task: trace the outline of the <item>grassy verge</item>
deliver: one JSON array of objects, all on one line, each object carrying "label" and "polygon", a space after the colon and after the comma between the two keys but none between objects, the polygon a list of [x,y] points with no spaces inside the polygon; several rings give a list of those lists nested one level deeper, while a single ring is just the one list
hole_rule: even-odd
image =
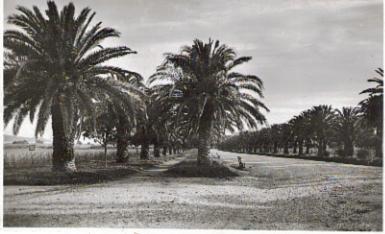
[{"label": "grassy verge", "polygon": [[107,166],[103,153],[97,152],[99,153],[91,153],[77,157],[77,159],[82,157],[82,159],[76,161],[78,172],[71,174],[52,172],[51,169],[50,160],[43,161],[39,164],[31,164],[29,160],[27,165],[19,165],[12,167],[6,166],[4,169],[4,174],[3,185],[64,185],[91,184],[105,182],[123,178],[145,169],[149,168],[176,157],[178,155],[169,155],[158,158],[153,158],[149,160],[140,160],[139,155],[131,155],[128,163],[116,163],[114,158],[115,154],[114,152],[107,155]]},{"label": "grassy verge", "polygon": [[57,172],[51,172],[49,167],[32,170],[27,170],[19,171],[15,173],[5,173],[4,178],[4,185],[67,185],[86,184],[90,184],[104,182],[122,178],[137,172],[134,168],[107,168],[89,169],[91,168],[80,170],[72,174],[69,174]]},{"label": "grassy verge", "polygon": [[[282,154],[264,153],[246,153],[249,154],[253,154],[265,156],[279,157],[286,158],[290,158],[301,159],[319,161],[332,162],[348,164],[371,166],[383,167],[383,163],[382,160],[374,161],[361,160],[354,158],[348,158],[328,157],[307,156],[289,155]],[[239,153],[241,152],[236,152],[230,151],[229,152],[235,153]]]}]

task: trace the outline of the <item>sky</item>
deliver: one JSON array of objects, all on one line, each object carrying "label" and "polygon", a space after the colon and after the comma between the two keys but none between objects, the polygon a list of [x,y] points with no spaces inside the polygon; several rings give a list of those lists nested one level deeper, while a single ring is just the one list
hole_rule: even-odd
[{"label": "sky", "polygon": [[[73,0],[77,11],[87,6],[96,12],[94,23],[102,21],[104,26],[113,27],[121,33],[121,37],[107,41],[103,45],[112,46],[126,45],[139,53],[114,60],[110,63],[141,74],[145,78],[150,76],[164,59],[164,53],[169,52],[177,53],[182,45],[192,45],[193,39],[198,38],[207,42],[209,38],[216,39],[234,48],[239,56],[252,56],[253,60],[239,67],[240,72],[256,75],[264,81],[264,102],[271,110],[266,116],[269,124],[286,122],[293,116],[315,105],[328,104],[336,108],[344,106],[354,106],[365,97],[358,93],[371,85],[365,81],[377,74],[373,70],[383,66],[383,2],[378,0],[285,0],[207,0],[203,1],[187,0]],[[16,13],[16,5],[30,7],[34,5],[46,10],[46,0],[4,0],[4,20],[11,14]],[[29,137],[34,135],[34,125],[26,118],[18,135]],[[43,137],[51,138],[52,132],[49,124]],[[12,121],[4,131],[7,135],[12,133]],[[69,1],[55,1],[61,7]],[[5,21],[4,28],[9,28]]]}]

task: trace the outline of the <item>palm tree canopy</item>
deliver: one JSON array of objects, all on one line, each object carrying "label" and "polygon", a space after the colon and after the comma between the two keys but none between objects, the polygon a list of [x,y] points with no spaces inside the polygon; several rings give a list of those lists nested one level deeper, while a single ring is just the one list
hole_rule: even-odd
[{"label": "palm tree canopy", "polygon": [[53,1],[48,1],[48,8],[45,12],[45,16],[36,6],[31,9],[19,6],[17,9],[20,13],[12,15],[8,18],[8,23],[16,26],[18,30],[7,30],[4,34],[5,60],[4,82],[5,86],[4,111],[4,120],[6,124],[15,116],[14,132],[16,135],[22,121],[28,113],[32,122],[38,110],[37,119],[36,135],[43,132],[51,112],[51,107],[55,102],[61,106],[62,112],[68,121],[72,120],[74,104],[80,112],[93,112],[93,103],[102,96],[95,93],[103,93],[108,96],[118,97],[125,101],[124,92],[119,87],[120,81],[109,82],[104,77],[108,74],[115,74],[122,79],[127,74],[136,76],[136,74],[117,67],[105,65],[108,60],[136,52],[125,46],[105,48],[100,44],[106,39],[112,37],[118,37],[119,33],[115,29],[102,27],[100,22],[92,26],[90,25],[95,15],[89,8],[85,8],[80,11],[79,15],[75,16],[75,7],[71,2],[59,12],[56,5]]},{"label": "palm tree canopy", "polygon": [[369,88],[364,90],[359,94],[369,94],[369,97],[363,100],[359,104],[360,110],[363,114],[364,119],[366,124],[371,126],[375,126],[378,128],[382,128],[383,116],[383,69],[379,68],[375,72],[381,76],[379,78],[375,77],[371,79],[368,79],[368,82],[374,83],[377,85],[373,88]]},{"label": "palm tree canopy", "polygon": [[258,99],[263,97],[262,93],[263,87],[262,80],[256,76],[252,75],[246,75],[233,71],[235,67],[251,60],[251,57],[236,57],[236,53],[232,48],[211,39],[206,44],[196,38],[192,46],[183,46],[179,54],[166,54],[165,62],[158,68],[156,73],[149,78],[149,83],[153,89],[157,91],[165,103],[169,102],[173,103],[173,108],[179,118],[194,124],[197,130],[204,111],[212,108],[214,126],[222,126],[231,129],[235,126],[240,130],[244,122],[250,127],[256,127],[257,123],[265,123],[265,116],[260,112],[260,107],[268,111],[268,108]]},{"label": "palm tree canopy", "polygon": [[337,109],[336,112],[335,126],[336,132],[337,137],[341,139],[346,139],[346,138],[354,140],[356,135],[357,127],[360,115],[359,114],[359,109],[356,107],[343,107],[342,110]]},{"label": "palm tree canopy", "polygon": [[379,68],[374,71],[381,76],[380,77],[380,78],[375,77],[367,80],[369,82],[374,83],[377,85],[373,88],[369,88],[364,90],[359,94],[364,94],[366,93],[372,96],[373,95],[383,95],[383,69],[381,68]]}]

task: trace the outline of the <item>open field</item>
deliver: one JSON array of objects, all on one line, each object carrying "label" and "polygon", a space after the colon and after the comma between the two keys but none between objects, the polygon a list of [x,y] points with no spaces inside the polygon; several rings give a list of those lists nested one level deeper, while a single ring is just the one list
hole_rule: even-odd
[{"label": "open field", "polygon": [[[148,169],[119,180],[91,185],[65,186],[4,186],[4,226],[109,227],[165,228],[264,229],[344,230],[382,230],[382,168],[306,160],[281,158],[253,155],[230,153],[212,150],[214,154],[218,153],[226,164],[236,164],[236,156],[241,155],[246,164],[246,170],[239,172],[241,176],[229,178],[171,177],[165,174],[164,170]],[[177,162],[169,161],[165,168]]]},{"label": "open field", "polygon": [[[37,145],[34,151],[30,151],[28,145],[17,145],[9,144],[4,146],[4,168],[32,168],[40,166],[51,166],[52,149],[52,145]],[[75,146],[76,162],[81,164],[84,163],[89,163],[90,161],[97,162],[103,164],[106,159],[104,155],[104,149],[99,146],[87,145]],[[107,156],[107,160],[113,161],[115,158],[116,147],[108,147]],[[129,151],[129,156],[134,159],[138,158],[136,149],[130,148]]]}]

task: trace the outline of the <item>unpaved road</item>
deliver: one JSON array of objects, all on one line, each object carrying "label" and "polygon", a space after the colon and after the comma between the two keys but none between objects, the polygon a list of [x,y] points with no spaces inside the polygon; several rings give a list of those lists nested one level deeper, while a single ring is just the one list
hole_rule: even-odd
[{"label": "unpaved road", "polygon": [[117,181],[92,185],[70,186],[4,186],[4,226],[108,227],[153,228],[269,229],[344,230],[382,230],[382,168],[305,160],[230,153],[212,150],[213,154],[218,152],[227,163],[236,163],[236,156],[241,155],[246,164],[247,170],[239,177],[229,179],[160,177],[162,170],[142,173]]}]

